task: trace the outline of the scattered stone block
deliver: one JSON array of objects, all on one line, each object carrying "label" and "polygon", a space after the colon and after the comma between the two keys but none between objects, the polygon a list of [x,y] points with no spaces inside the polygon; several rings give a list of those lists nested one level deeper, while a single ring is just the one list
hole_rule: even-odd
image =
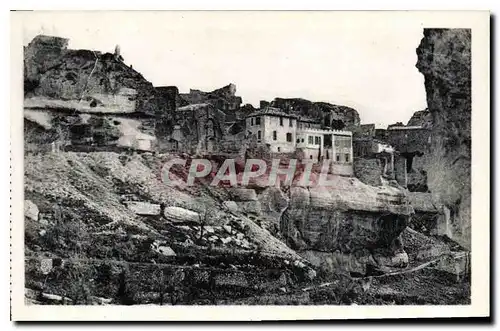
[{"label": "scattered stone block", "polygon": [[166,207],[164,211],[164,216],[169,220],[173,222],[193,222],[198,223],[200,222],[199,215],[198,213],[181,207]]},{"label": "scattered stone block", "polygon": [[138,215],[149,216],[155,216],[160,215],[161,210],[160,209],[160,205],[146,202],[134,201],[126,201],[128,202],[123,202],[126,204],[127,208],[133,212]]}]

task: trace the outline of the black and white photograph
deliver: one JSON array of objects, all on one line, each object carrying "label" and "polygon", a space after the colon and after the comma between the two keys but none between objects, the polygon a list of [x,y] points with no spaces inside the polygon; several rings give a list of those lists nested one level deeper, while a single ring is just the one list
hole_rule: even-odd
[{"label": "black and white photograph", "polygon": [[[432,313],[432,306],[458,306],[457,315],[478,304],[488,310],[489,272],[489,157],[489,12],[440,13],[410,12],[223,11],[73,12],[32,11],[11,13],[18,64],[19,104],[11,108],[19,142],[18,192],[11,200],[20,208],[12,237],[17,266],[15,301],[25,309],[106,309],[114,307],[163,309],[167,320],[172,309],[205,306],[224,311],[225,307],[272,306],[371,307],[388,310],[402,306],[424,306]],[[239,316],[220,316],[215,319],[235,319]],[[54,319],[72,318],[60,313]]]}]

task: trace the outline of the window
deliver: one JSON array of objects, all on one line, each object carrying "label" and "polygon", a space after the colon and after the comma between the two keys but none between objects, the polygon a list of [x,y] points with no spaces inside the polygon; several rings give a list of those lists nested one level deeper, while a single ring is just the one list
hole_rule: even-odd
[{"label": "window", "polygon": [[340,155],[338,154],[336,154],[336,161],[339,162],[340,162]]},{"label": "window", "polygon": [[255,121],[256,119],[256,125],[260,125],[261,123],[261,118],[260,117],[256,117]]},{"label": "window", "polygon": [[289,120],[289,127],[293,127],[293,121],[291,117]]},{"label": "window", "polygon": [[296,143],[300,143],[300,139],[296,139]]},{"label": "window", "polygon": [[257,138],[260,142],[261,138],[261,133],[260,129],[257,133]]},{"label": "window", "polygon": [[308,136],[308,144],[313,144],[313,136]]},{"label": "window", "polygon": [[283,119],[281,116],[279,119],[280,122],[280,126],[283,126]]},{"label": "window", "polygon": [[310,155],[310,159],[313,159],[313,157],[314,156]]},{"label": "window", "polygon": [[273,131],[273,140],[277,140],[277,131]]},{"label": "window", "polygon": [[314,140],[315,145],[319,145],[320,143],[320,137],[318,136],[316,136],[315,135]]},{"label": "window", "polygon": [[350,159],[350,154],[345,154],[345,162],[347,163],[351,162],[349,161]]},{"label": "window", "polygon": [[277,147],[277,151],[280,152],[281,150],[281,148],[279,147]]},{"label": "window", "polygon": [[287,142],[291,142],[292,140],[292,133],[287,133],[286,136],[286,140]]},{"label": "window", "polygon": [[302,137],[301,142],[304,143],[305,139],[303,138]]},{"label": "window", "polygon": [[254,124],[254,119],[252,116],[251,121],[251,126],[255,125]]}]

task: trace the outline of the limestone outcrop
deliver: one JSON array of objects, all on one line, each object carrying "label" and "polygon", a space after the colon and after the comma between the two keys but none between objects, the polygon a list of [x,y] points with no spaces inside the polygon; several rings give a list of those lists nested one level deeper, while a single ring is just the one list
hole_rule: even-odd
[{"label": "limestone outcrop", "polygon": [[465,245],[469,247],[470,235],[471,158],[471,31],[467,29],[424,29],[424,35],[417,50],[418,60],[416,65],[418,69],[424,76],[428,108],[432,119],[431,160],[427,168],[428,184],[430,191],[440,197],[440,201],[450,209],[454,235]]},{"label": "limestone outcrop", "polygon": [[346,178],[337,176],[335,185],[331,187],[291,187],[290,192],[290,199],[288,207],[283,213],[280,226],[281,232],[288,244],[312,262],[326,262],[321,256],[325,255],[329,256],[334,255],[338,257],[338,263],[333,263],[327,268],[366,274],[369,267],[399,266],[399,263],[392,263],[392,258],[398,261],[397,254],[404,254],[404,247],[400,237],[401,232],[406,228],[413,213],[413,208],[407,204],[406,198],[400,189],[388,186],[375,187],[367,185],[354,178]]},{"label": "limestone outcrop", "polygon": [[130,112],[134,111],[148,113],[154,112],[155,108],[150,102],[154,90],[152,84],[145,79],[140,73],[124,63],[122,57],[111,53],[105,53],[89,50],[73,50],[67,48],[68,39],[41,35],[36,37],[24,49],[24,94],[27,103],[33,97],[40,97],[68,101],[75,100],[82,106],[93,108],[110,103],[116,108],[116,112]]}]

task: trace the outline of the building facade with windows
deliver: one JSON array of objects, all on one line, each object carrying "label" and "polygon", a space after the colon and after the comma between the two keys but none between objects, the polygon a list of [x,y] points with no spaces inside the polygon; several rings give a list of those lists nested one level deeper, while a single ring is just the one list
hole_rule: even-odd
[{"label": "building facade with windows", "polygon": [[299,150],[303,152],[304,160],[310,160],[313,162],[319,162],[326,159],[339,166],[345,165],[348,173],[352,166],[353,159],[352,136],[352,132],[346,131],[327,129],[321,129],[321,123],[310,119],[298,117],[292,114],[285,113],[277,108],[267,107],[264,109],[253,113],[247,116],[246,121],[246,129],[248,134],[253,135],[257,138],[257,143],[268,144],[272,153],[290,153]]},{"label": "building facade with windows", "polygon": [[278,153],[290,153],[296,151],[296,139],[297,117],[291,114],[287,114],[276,108],[268,107],[265,110],[255,112],[247,116],[246,121],[246,129],[247,133],[252,134],[257,138],[257,143],[267,144],[270,146],[271,152]]}]

